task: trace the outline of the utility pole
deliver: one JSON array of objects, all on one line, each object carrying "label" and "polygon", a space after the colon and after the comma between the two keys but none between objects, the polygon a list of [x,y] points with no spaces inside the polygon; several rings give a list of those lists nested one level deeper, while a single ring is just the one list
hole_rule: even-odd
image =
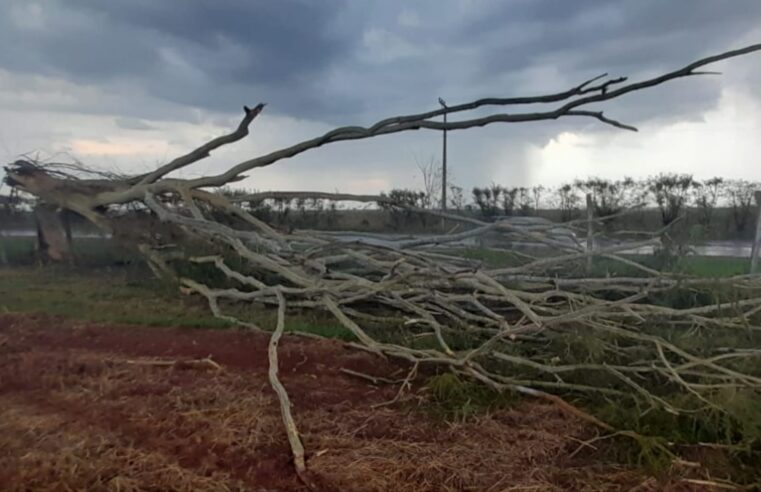
[{"label": "utility pole", "polygon": [[758,209],[756,230],[751,252],[751,268],[750,273],[754,274],[758,273],[758,263],[759,251],[761,248],[761,191],[756,191],[754,194],[755,199]]},{"label": "utility pole", "polygon": [[[443,141],[442,164],[442,181],[441,204],[441,210],[447,210],[447,131],[446,127],[443,131]],[[448,108],[445,102],[441,97],[438,101],[445,111],[443,115],[444,124],[446,125],[447,121],[447,113],[446,111]]]}]

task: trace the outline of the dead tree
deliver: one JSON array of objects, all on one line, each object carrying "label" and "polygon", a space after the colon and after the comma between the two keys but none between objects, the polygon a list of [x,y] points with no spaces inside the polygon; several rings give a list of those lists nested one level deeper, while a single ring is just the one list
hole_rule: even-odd
[{"label": "dead tree", "polygon": [[[109,211],[129,203],[177,230],[182,239],[145,238],[140,247],[156,272],[172,276],[181,262],[204,266],[227,280],[216,285],[205,277],[178,277],[183,288],[206,298],[214,314],[251,329],[260,329],[253,320],[232,318],[224,309],[229,302],[256,303],[278,309],[278,325],[270,349],[270,359],[276,363],[275,349],[289,308],[309,308],[326,311],[355,336],[354,346],[384,356],[407,360],[414,366],[435,365],[500,390],[546,399],[608,431],[613,426],[562,398],[616,398],[623,404],[688,416],[707,406],[732,417],[732,408],[722,405],[716,393],[725,389],[756,391],[761,385],[761,372],[738,362],[759,358],[759,351],[717,347],[698,350],[662,332],[761,330],[755,321],[761,309],[761,281],[753,275],[715,281],[666,275],[618,254],[627,249],[659,243],[657,234],[646,235],[636,242],[587,250],[581,243],[559,239],[556,224],[529,222],[521,225],[506,220],[490,223],[438,210],[414,209],[464,225],[450,234],[383,242],[373,239],[345,241],[330,232],[295,230],[283,233],[235,204],[276,197],[383,202],[390,206],[403,206],[386,197],[312,192],[261,194],[231,200],[214,191],[244,178],[245,174],[325,145],[418,130],[452,131],[501,123],[520,123],[573,117],[588,118],[631,132],[637,129],[590,107],[680,78],[706,74],[701,68],[719,61],[761,50],[758,44],[698,60],[678,70],[640,82],[600,75],[562,92],[539,96],[483,99],[426,112],[387,118],[368,126],[343,126],[311,139],[239,163],[219,174],[190,179],[171,178],[172,173],[207,157],[212,151],[248,136],[250,125],[265,106],[245,107],[239,127],[148,173],[131,177],[76,179],[51,173],[43,166],[20,160],[6,168],[9,183],[49,204],[78,213],[109,233],[119,227]],[[490,267],[456,253],[455,243],[487,233],[539,242],[556,253],[539,257],[521,256],[522,261],[511,267]],[[661,292],[678,287],[698,291],[718,282],[737,287],[740,299],[681,309],[662,306],[654,300]],[[582,268],[591,254],[627,265],[638,273],[627,277],[588,278],[558,271],[578,263]],[[305,475],[304,453],[275,366],[270,376],[278,394],[299,474]],[[538,105],[536,112],[497,112],[484,116],[454,119],[472,109]],[[389,326],[431,341],[423,349],[383,336]],[[567,345],[581,339],[595,348],[580,361],[568,357]],[[661,389],[665,384],[686,396],[678,402],[664,397]],[[564,228],[586,230],[586,219],[565,223]],[[446,113],[447,123],[435,120]]]}]

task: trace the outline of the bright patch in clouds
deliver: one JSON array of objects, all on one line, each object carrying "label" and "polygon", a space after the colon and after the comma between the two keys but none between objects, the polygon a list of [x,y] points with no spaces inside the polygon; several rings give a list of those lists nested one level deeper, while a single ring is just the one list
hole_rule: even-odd
[{"label": "bright patch in clouds", "polygon": [[533,147],[528,153],[532,171],[531,182],[554,185],[589,176],[617,179],[625,176],[644,177],[665,172],[687,173],[695,175],[699,180],[716,176],[757,180],[761,180],[761,169],[757,156],[761,155],[761,105],[748,94],[742,91],[728,89],[723,91],[718,107],[704,114],[702,121],[678,122],[657,127],[643,123],[638,133],[621,132],[589,133],[563,132],[542,147]]},{"label": "bright patch in clouds", "polygon": [[68,146],[73,154],[84,156],[125,156],[148,155],[158,155],[163,154],[171,150],[165,141],[159,140],[129,139],[110,139],[97,140],[77,139],[71,141]]}]

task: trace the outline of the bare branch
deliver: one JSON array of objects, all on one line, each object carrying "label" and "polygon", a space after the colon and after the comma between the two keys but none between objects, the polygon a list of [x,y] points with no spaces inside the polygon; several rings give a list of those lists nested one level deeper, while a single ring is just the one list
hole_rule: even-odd
[{"label": "bare branch", "polygon": [[269,367],[269,382],[276,393],[280,404],[281,415],[283,420],[294,459],[294,463],[297,474],[304,484],[312,490],[317,489],[307,470],[304,455],[304,448],[299,435],[297,427],[291,413],[291,403],[286,390],[278,378],[278,358],[277,351],[279,341],[284,331],[286,300],[280,290],[275,291],[278,301],[278,312],[277,325],[271,336],[268,349]]},{"label": "bare branch", "polygon": [[344,193],[334,193],[311,191],[268,191],[264,192],[259,192],[246,195],[233,197],[231,201],[235,203],[248,202],[254,202],[269,199],[322,199],[336,201],[378,202],[386,202],[393,203],[393,200],[379,195],[360,195]]},{"label": "bare branch", "polygon": [[187,154],[176,158],[167,164],[146,175],[140,179],[139,184],[143,185],[152,183],[174,171],[208,157],[212,151],[224,145],[236,142],[247,136],[249,132],[248,128],[252,122],[261,112],[265,106],[263,102],[252,108],[244,107],[244,116],[236,130],[231,133],[216,138],[210,141]]},{"label": "bare branch", "polygon": [[[600,93],[574,100],[554,110],[544,112],[505,114],[499,114],[478,118],[446,123],[429,121],[428,119],[443,114],[444,109],[416,115],[387,118],[367,128],[356,126],[344,127],[333,130],[321,136],[263,156],[242,162],[221,175],[202,178],[193,181],[193,186],[218,186],[251,169],[270,165],[282,159],[289,158],[311,149],[333,142],[369,138],[374,136],[421,129],[452,130],[472,128],[500,122],[511,123],[556,119],[568,115],[570,111],[580,106],[610,100],[631,92],[655,86],[674,79],[694,75],[697,68],[723,60],[761,50],[761,44],[756,44],[741,49],[730,51],[698,60],[682,68],[657,77],[640,82],[629,84],[614,90],[606,90],[610,86],[603,84],[599,86]],[[583,85],[556,95],[522,98],[494,99],[484,99],[445,109],[448,114],[474,109],[487,105],[502,105],[525,104],[536,102],[551,102],[566,99],[584,90]],[[616,84],[626,79],[616,79]],[[597,114],[588,115],[601,119]]]},{"label": "bare branch", "polygon": [[575,110],[571,110],[566,113],[566,115],[571,116],[586,116],[596,118],[602,122],[618,128],[624,129],[636,132],[639,130],[636,127],[629,125],[624,124],[615,120],[609,118],[604,115],[602,111],[591,111]]}]

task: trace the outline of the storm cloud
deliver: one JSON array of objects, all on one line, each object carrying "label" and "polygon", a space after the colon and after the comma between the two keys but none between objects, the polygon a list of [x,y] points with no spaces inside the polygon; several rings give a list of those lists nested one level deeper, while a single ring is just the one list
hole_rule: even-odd
[{"label": "storm cloud", "polygon": [[[439,96],[454,104],[478,97],[534,94],[565,89],[602,72],[638,79],[671,70],[697,58],[761,40],[761,2],[750,0],[719,2],[711,0],[582,0],[566,2],[547,0],[423,0],[419,2],[327,0],[214,1],[90,0],[5,0],[0,6],[0,149],[7,155],[40,149],[73,153],[109,147],[81,144],[85,141],[112,141],[114,149],[126,149],[146,138],[166,140],[161,154],[144,154],[143,167],[233,124],[243,104],[269,103],[261,119],[259,141],[243,144],[240,152],[257,152],[305,138],[339,124],[365,124],[392,114],[433,109]],[[594,123],[576,120],[485,129],[453,135],[452,161],[456,178],[464,185],[506,179],[522,182],[543,177],[535,173],[537,154],[568,132],[622,152],[638,145]],[[726,75],[680,80],[605,106],[612,115],[655,132],[674,125],[705,121],[709,113],[730,110],[722,105],[741,97],[745,107],[761,102],[761,59],[753,55],[720,65]],[[360,188],[377,188],[407,183],[419,156],[438,153],[437,134],[417,133],[375,143],[352,143],[339,150],[324,150],[263,174],[254,186],[313,184],[347,188],[357,183],[320,181],[325,169],[352,169],[359,181],[371,169],[373,178]],[[597,172],[598,162],[590,167],[574,161],[579,173]],[[299,179],[288,180],[277,172],[299,174]],[[198,172],[223,163],[221,159],[201,167]]]}]

